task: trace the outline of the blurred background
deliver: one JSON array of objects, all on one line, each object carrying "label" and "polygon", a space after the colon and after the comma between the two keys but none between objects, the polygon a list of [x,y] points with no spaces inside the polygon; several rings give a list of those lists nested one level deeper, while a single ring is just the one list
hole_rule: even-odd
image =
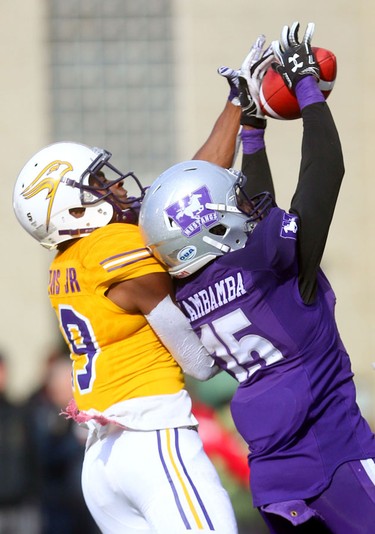
[{"label": "blurred background", "polygon": [[[47,366],[63,350],[55,319],[47,298],[48,268],[53,254],[39,246],[17,223],[12,210],[12,191],[17,175],[28,158],[45,144],[62,140],[79,142],[105,148],[113,153],[112,163],[124,171],[133,170],[145,185],[150,184],[164,169],[180,160],[189,159],[206,139],[227,98],[229,85],[215,72],[219,65],[238,68],[256,37],[263,32],[269,42],[279,38],[282,26],[299,19],[302,33],[310,20],[317,23],[312,45],[331,49],[337,55],[338,75],[329,103],[341,136],[346,166],[346,173],[326,249],[323,266],[337,294],[337,318],[343,340],[351,356],[360,407],[374,429],[375,371],[370,364],[375,361],[375,254],[372,212],[375,185],[373,166],[375,108],[372,101],[375,88],[372,35],[375,19],[375,4],[369,0],[316,0],[312,3],[289,0],[283,2],[242,0],[42,0],[0,0],[2,21],[1,46],[0,126],[3,193],[0,197],[0,236],[3,247],[0,275],[1,309],[0,349],[7,365],[6,394],[12,402],[26,402],[45,383]],[[301,121],[268,120],[267,149],[274,177],[279,205],[287,209],[296,183],[300,156]],[[222,432],[230,432],[228,448],[243,447],[232,427],[227,407],[234,386],[228,377],[219,377],[206,384],[189,384],[204,420],[214,422]],[[234,466],[215,449],[213,455],[234,498],[237,512],[246,525],[251,512],[251,499],[243,482],[243,464]]]}]

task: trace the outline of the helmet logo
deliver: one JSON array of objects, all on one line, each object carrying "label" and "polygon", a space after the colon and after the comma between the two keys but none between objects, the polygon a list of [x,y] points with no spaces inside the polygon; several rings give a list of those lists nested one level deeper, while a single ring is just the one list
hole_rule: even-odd
[{"label": "helmet logo", "polygon": [[178,252],[177,257],[178,261],[183,262],[188,261],[194,258],[197,252],[197,248],[194,246],[187,246],[182,249]]},{"label": "helmet logo", "polygon": [[169,206],[165,211],[182,230],[183,234],[189,238],[194,236],[200,232],[203,226],[207,228],[217,224],[218,218],[216,211],[206,208],[206,203],[213,203],[207,187],[203,186]]},{"label": "helmet logo", "polygon": [[45,167],[22,193],[22,196],[27,200],[32,198],[36,195],[45,190],[46,190],[46,200],[48,200],[48,205],[46,219],[46,228],[48,230],[53,204],[58,186],[67,172],[73,170],[73,168],[71,164],[65,161],[53,161]]},{"label": "helmet logo", "polygon": [[296,239],[296,236],[298,229],[297,221],[297,217],[287,213],[284,213],[283,218],[281,231],[280,232],[280,236],[284,238]]}]

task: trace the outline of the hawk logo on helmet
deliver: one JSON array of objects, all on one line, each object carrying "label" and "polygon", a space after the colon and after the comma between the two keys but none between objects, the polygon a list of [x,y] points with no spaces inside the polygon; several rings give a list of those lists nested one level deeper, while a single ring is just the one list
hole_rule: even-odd
[{"label": "hawk logo on helmet", "polygon": [[199,233],[204,225],[207,229],[208,228],[218,223],[218,216],[216,212],[205,207],[207,203],[213,203],[207,187],[203,186],[169,206],[165,211],[182,230],[183,234],[188,237],[192,237]]},{"label": "hawk logo on helmet", "polygon": [[46,190],[46,200],[48,200],[48,204],[46,220],[46,227],[48,231],[53,204],[58,186],[66,173],[73,170],[73,168],[71,164],[65,161],[54,161],[47,165],[37,176],[26,189],[22,192],[22,196],[27,200],[32,198],[36,195]]}]

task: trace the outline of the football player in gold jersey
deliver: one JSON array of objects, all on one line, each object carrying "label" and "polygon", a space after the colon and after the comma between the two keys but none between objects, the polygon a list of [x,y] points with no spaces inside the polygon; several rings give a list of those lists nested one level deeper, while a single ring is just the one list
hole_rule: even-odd
[{"label": "football player in gold jersey", "polygon": [[[87,505],[103,533],[155,533],[214,532],[224,534],[235,534],[237,529],[232,506],[212,464],[204,452],[197,430],[197,421],[191,411],[191,399],[185,388],[183,371],[203,380],[215,374],[217,369],[185,317],[172,301],[172,279],[144,246],[137,225],[137,213],[145,191],[134,173],[123,174],[110,162],[111,154],[105,150],[68,142],[49,145],[32,156],[20,173],[14,189],[14,209],[20,224],[44,247],[58,251],[50,266],[48,292],[62,333],[69,347],[72,361],[72,383],[74,399],[67,411],[76,421],[87,424],[89,431],[82,475],[83,491]],[[207,141],[194,157],[227,166],[232,162],[239,125],[240,108],[228,100]],[[127,193],[128,183],[135,183],[138,193],[130,198]]]}]

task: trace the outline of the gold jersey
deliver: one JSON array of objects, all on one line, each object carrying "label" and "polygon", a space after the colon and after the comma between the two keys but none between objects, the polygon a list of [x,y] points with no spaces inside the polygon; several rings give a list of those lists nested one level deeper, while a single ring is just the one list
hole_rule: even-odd
[{"label": "gold jersey", "polygon": [[156,395],[173,394],[178,392],[185,386],[181,369],[155,334],[142,314],[128,313],[104,296],[109,287],[116,283],[156,272],[163,272],[163,268],[150,254],[144,246],[137,226],[128,224],[116,223],[98,229],[88,236],[73,243],[65,250],[57,254],[50,267],[49,298],[58,318],[60,329],[70,349],[73,369],[72,377],[74,397],[79,410],[95,409],[102,412],[114,404],[125,400]]}]

